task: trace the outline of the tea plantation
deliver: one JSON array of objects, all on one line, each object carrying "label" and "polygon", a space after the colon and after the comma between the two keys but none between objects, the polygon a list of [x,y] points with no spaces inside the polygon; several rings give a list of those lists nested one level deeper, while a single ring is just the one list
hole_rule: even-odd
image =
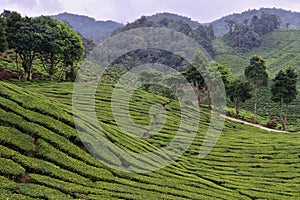
[{"label": "tea plantation", "polygon": [[[73,120],[71,103],[72,93],[72,83],[54,83],[44,82],[15,84],[11,82],[1,82],[0,89],[0,199],[173,199],[300,199],[300,133],[275,133],[261,130],[253,127],[230,121],[226,121],[222,134],[213,150],[204,158],[199,158],[198,154],[207,130],[210,119],[209,111],[200,111],[199,130],[191,146],[180,158],[168,166],[157,171],[141,174],[132,173],[111,169],[95,158],[85,149],[79,137]],[[98,88],[95,100],[98,119],[104,130],[107,139],[126,151],[145,152],[167,145],[176,134],[179,110],[176,102],[141,91],[136,92],[130,104],[132,119],[139,124],[149,124],[151,120],[148,114],[149,108],[156,103],[165,104],[166,123],[159,133],[141,138],[132,137],[122,132],[113,119],[109,100],[113,86],[102,84]],[[108,156],[121,165],[125,162],[113,154]],[[190,117],[191,123],[195,122],[196,117],[192,107]],[[192,127],[186,126],[186,132]],[[86,104],[83,99],[82,106]]]}]

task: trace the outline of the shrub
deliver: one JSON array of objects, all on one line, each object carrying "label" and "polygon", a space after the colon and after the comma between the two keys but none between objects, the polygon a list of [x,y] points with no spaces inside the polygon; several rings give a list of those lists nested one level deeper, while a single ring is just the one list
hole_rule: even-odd
[{"label": "shrub", "polygon": [[275,129],[276,128],[278,124],[278,120],[276,119],[272,119],[268,121],[266,125],[268,128]]}]

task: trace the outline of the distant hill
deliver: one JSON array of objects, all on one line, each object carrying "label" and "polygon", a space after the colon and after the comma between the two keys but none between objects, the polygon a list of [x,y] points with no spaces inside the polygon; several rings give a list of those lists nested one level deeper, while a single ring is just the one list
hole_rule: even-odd
[{"label": "distant hill", "polygon": [[283,9],[271,8],[262,8],[258,10],[254,9],[255,10],[249,10],[238,14],[236,13],[223,17],[222,18],[212,22],[209,24],[212,24],[214,28],[215,34],[218,37],[223,35],[229,31],[229,27],[225,21],[229,19],[234,20],[240,23],[247,19],[251,18],[255,15],[259,16],[264,12],[270,14],[275,14],[279,16],[281,20],[281,28],[285,28],[287,23],[289,23],[289,28],[300,28],[300,13],[296,12],[288,11]]},{"label": "distant hill", "polygon": [[60,21],[67,21],[74,29],[76,31],[80,33],[86,38],[93,39],[95,43],[100,43],[104,39],[109,36],[114,30],[123,26],[123,24],[109,20],[110,21],[97,21],[93,18],[81,15],[72,14],[68,13],[65,13],[67,12],[52,16],[54,18]]},{"label": "distant hill", "polygon": [[243,74],[243,70],[249,63],[250,58],[254,55],[260,55],[266,60],[267,68],[269,72],[271,77],[274,77],[279,70],[288,66],[294,66],[298,70],[300,70],[300,51],[299,47],[300,35],[300,29],[279,29],[262,37],[262,45],[256,48],[254,48],[250,51],[245,53],[236,51],[236,49],[229,47],[224,40],[224,38],[218,38],[212,42],[215,50],[216,57],[214,58],[219,62],[231,68],[231,71],[235,77],[236,76]]},{"label": "distant hill", "polygon": [[164,19],[166,19],[174,21],[180,22],[180,21],[189,25],[192,29],[196,29],[199,25],[202,25],[199,22],[195,21],[194,21],[190,18],[176,14],[164,12],[165,13],[158,13],[154,15],[147,17],[147,19],[156,23]]}]

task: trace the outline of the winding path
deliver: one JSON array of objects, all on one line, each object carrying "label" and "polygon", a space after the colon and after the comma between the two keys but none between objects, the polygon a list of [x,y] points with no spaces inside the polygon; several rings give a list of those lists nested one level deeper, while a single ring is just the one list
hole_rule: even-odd
[{"label": "winding path", "polygon": [[265,127],[261,125],[252,123],[238,119],[235,119],[237,118],[227,116],[227,115],[216,112],[214,112],[212,113],[219,114],[219,116],[224,117],[222,118],[228,119],[232,121],[238,122],[248,125],[252,126],[265,130],[275,132],[286,133],[290,133],[287,131],[285,131],[273,129]]}]

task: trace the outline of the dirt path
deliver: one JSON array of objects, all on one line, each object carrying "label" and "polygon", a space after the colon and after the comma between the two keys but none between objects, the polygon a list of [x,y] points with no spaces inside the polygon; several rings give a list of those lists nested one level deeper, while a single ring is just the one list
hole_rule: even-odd
[{"label": "dirt path", "polygon": [[224,115],[226,114],[222,114],[215,112],[213,113],[218,114],[220,115],[218,116],[224,117],[222,118],[228,119],[232,121],[238,122],[248,125],[252,126],[265,130],[274,132],[287,133],[289,132],[287,131],[277,130],[268,128],[261,125],[252,123],[238,119],[231,117]]}]

